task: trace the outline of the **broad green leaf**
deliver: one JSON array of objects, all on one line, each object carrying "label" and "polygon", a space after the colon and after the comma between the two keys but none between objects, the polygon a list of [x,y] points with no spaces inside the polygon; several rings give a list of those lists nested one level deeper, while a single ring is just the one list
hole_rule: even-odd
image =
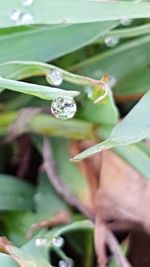
[{"label": "broad green leaf", "polygon": [[[40,24],[63,24],[84,23],[101,21],[116,20],[123,18],[125,14],[129,18],[144,18],[150,17],[150,7],[149,3],[143,3],[121,2],[114,3],[109,2],[93,1],[87,1],[79,0],[81,1],[60,0],[54,1],[56,0],[45,0],[44,2],[40,1],[36,1],[31,5],[29,10],[32,15],[34,20],[33,23]],[[1,27],[5,27],[14,26],[13,20],[11,22],[10,16],[14,8],[23,10],[21,4],[17,0],[11,1],[12,0],[7,0],[1,4],[0,18],[1,22]]]},{"label": "broad green leaf", "polygon": [[[72,25],[45,26],[26,28],[22,31],[22,27],[15,27],[11,29],[3,29],[0,32],[0,62],[4,62],[12,60],[30,60],[49,61],[76,50],[87,45],[91,43],[108,32],[113,28],[119,24],[115,22],[95,22],[97,23],[92,23]],[[5,34],[2,32],[5,30]]]},{"label": "broad green leaf", "polygon": [[150,127],[149,118],[148,114],[150,114],[150,107],[149,103],[150,99],[150,90],[135,106],[121,122],[117,124],[112,131],[111,135],[110,136],[107,140],[88,149],[73,158],[73,161],[77,161],[99,152],[105,149],[121,145],[126,145],[134,143],[150,137]]},{"label": "broad green leaf", "polygon": [[46,86],[39,85],[23,82],[7,79],[0,77],[0,86],[13,91],[17,91],[18,92],[36,96],[37,97],[39,97],[43,99],[52,99],[60,96],[64,97],[65,96],[71,96],[73,97],[78,95],[79,93],[76,91],[67,91],[57,88],[50,87]]},{"label": "broad green leaf", "polygon": [[4,211],[9,210],[20,211],[31,210],[33,207],[33,203],[32,198],[33,194],[33,190],[32,186],[20,180],[15,177],[3,174],[0,174],[0,210]]}]

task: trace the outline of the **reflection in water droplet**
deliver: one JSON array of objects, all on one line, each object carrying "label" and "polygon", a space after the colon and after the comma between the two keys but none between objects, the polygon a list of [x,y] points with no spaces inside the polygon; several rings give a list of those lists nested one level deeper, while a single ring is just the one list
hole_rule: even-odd
[{"label": "reflection in water droplet", "polygon": [[63,120],[69,119],[73,117],[75,115],[77,108],[76,104],[73,98],[71,97],[59,97],[57,98],[52,101],[51,108],[52,114],[56,117]]},{"label": "reflection in water droplet", "polygon": [[69,260],[64,261],[66,260],[60,260],[58,264],[59,267],[72,267],[73,265],[73,263],[71,259],[70,260],[68,259]]},{"label": "reflection in water droplet", "polygon": [[43,238],[37,238],[35,241],[36,246],[39,246],[37,247],[41,246],[45,246],[47,244],[47,240]]},{"label": "reflection in water droplet", "polygon": [[62,247],[64,244],[64,239],[63,238],[58,236],[58,237],[53,238],[52,241],[52,245],[54,245],[56,247]]},{"label": "reflection in water droplet", "polygon": [[18,10],[13,10],[13,11],[10,17],[12,21],[13,21],[17,24],[15,25],[25,25],[32,24],[34,21],[32,14],[28,13],[25,13]]},{"label": "reflection in water droplet", "polygon": [[22,5],[26,6],[30,6],[33,2],[33,0],[22,0]]},{"label": "reflection in water droplet", "polygon": [[105,43],[107,46],[108,47],[114,47],[118,44],[119,40],[120,39],[116,36],[111,36],[113,37],[106,37],[105,39]]},{"label": "reflection in water droplet", "polygon": [[47,75],[46,78],[48,83],[52,85],[57,86],[61,85],[62,81],[63,81],[63,77],[62,72],[58,69],[53,69],[55,70],[51,70]]},{"label": "reflection in water droplet", "polygon": [[132,23],[132,19],[127,18],[123,18],[120,20],[120,24],[124,26],[128,26]]}]

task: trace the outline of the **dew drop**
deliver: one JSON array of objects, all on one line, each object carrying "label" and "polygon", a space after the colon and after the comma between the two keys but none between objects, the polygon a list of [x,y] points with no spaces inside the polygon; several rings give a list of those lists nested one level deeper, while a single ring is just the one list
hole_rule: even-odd
[{"label": "dew drop", "polygon": [[34,0],[22,0],[22,5],[24,6],[28,6],[32,5],[33,1]]},{"label": "dew drop", "polygon": [[46,78],[48,83],[52,85],[57,86],[61,85],[62,81],[63,81],[63,77],[62,72],[58,69],[53,69],[55,70],[51,70],[47,75]]},{"label": "dew drop", "polygon": [[36,246],[40,247],[41,246],[45,246],[47,244],[47,240],[43,238],[37,238],[35,241]]},{"label": "dew drop", "polygon": [[52,102],[51,107],[52,114],[57,118],[64,120],[68,119],[73,118],[74,114],[75,115],[77,108],[76,104],[73,98],[71,97],[57,97],[59,98],[55,98]]},{"label": "dew drop", "polygon": [[52,245],[54,245],[56,247],[62,247],[64,244],[64,239],[61,237],[56,237],[52,239]]},{"label": "dew drop", "polygon": [[28,13],[25,13],[18,10],[13,10],[11,15],[10,16],[11,20],[15,22],[17,26],[18,25],[25,25],[32,24],[34,21],[32,14]]},{"label": "dew drop", "polygon": [[124,26],[129,26],[132,22],[134,20],[127,18],[123,18],[120,20],[120,24]]},{"label": "dew drop", "polygon": [[21,12],[20,10],[13,10],[10,16],[10,19],[15,22],[18,22],[19,18],[20,18]]},{"label": "dew drop", "polygon": [[93,93],[93,89],[89,84],[86,88],[86,93],[89,99],[90,98],[91,98]]},{"label": "dew drop", "polygon": [[114,47],[118,44],[119,40],[120,39],[116,36],[111,36],[113,37],[106,37],[105,39],[105,43],[107,47]]},{"label": "dew drop", "polygon": [[63,260],[60,260],[58,264],[59,267],[72,267],[73,265],[72,260],[65,260],[67,261]]},{"label": "dew drop", "polygon": [[20,16],[19,23],[20,25],[24,25],[33,24],[34,20],[32,14],[28,13],[22,13]]}]

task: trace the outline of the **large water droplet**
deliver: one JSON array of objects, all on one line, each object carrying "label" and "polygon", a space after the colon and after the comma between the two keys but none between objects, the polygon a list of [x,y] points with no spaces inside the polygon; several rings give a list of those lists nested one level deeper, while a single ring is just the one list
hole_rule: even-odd
[{"label": "large water droplet", "polygon": [[54,245],[56,247],[62,247],[64,244],[64,239],[61,237],[56,237],[52,239],[52,245]]},{"label": "large water droplet", "polygon": [[60,260],[58,264],[59,267],[72,267],[73,265],[73,263],[71,259],[69,260],[70,259],[66,260]]},{"label": "large water droplet", "polygon": [[36,246],[40,247],[41,246],[45,246],[47,244],[47,240],[43,238],[36,238],[35,242]]},{"label": "large water droplet", "polygon": [[52,85],[57,86],[61,85],[62,81],[63,81],[63,77],[62,72],[58,69],[53,69],[55,70],[52,70],[47,74],[46,78],[48,83],[50,83]]},{"label": "large water droplet", "polygon": [[71,97],[59,97],[57,98],[52,101],[51,110],[54,116],[60,119],[64,120],[72,118],[75,115],[77,108],[76,104],[73,98]]},{"label": "large water droplet", "polygon": [[132,23],[132,19],[127,18],[123,18],[120,20],[120,24],[124,26],[128,26]]},{"label": "large water droplet", "polygon": [[33,1],[34,0],[22,0],[22,5],[27,6],[28,6],[32,5]]},{"label": "large water droplet", "polygon": [[116,36],[111,36],[113,37],[106,37],[105,39],[105,43],[107,46],[108,47],[114,47],[118,44],[119,40],[120,39]]},{"label": "large water droplet", "polygon": [[10,16],[11,20],[15,22],[17,26],[18,25],[25,25],[32,24],[34,21],[32,14],[19,11],[20,10],[13,10],[11,15]]}]

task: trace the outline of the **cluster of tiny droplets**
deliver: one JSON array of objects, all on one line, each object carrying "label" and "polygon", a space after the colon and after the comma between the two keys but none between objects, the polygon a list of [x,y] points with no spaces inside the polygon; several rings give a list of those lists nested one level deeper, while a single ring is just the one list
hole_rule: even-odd
[{"label": "cluster of tiny droplets", "polygon": [[57,118],[64,120],[73,118],[76,112],[77,108],[76,104],[73,98],[68,96],[66,97],[60,97],[53,99],[51,106],[51,111],[53,115]]},{"label": "cluster of tiny droplets", "polygon": [[48,83],[52,85],[57,86],[61,85],[63,81],[63,76],[62,72],[58,69],[56,69],[58,68],[54,69],[47,73],[49,74],[46,75],[46,79]]},{"label": "cluster of tiny droplets", "polygon": [[[22,11],[18,9],[14,9],[11,14],[10,17],[11,20],[17,25],[25,25],[32,24],[34,21],[32,14],[27,12]],[[33,3],[33,0],[22,0],[22,5],[26,7],[29,6]]]}]

